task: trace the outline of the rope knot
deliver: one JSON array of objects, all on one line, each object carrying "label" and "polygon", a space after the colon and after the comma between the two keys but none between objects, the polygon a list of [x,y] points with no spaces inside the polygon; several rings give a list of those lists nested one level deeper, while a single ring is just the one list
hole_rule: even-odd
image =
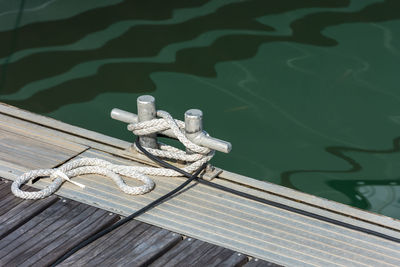
[{"label": "rope knot", "polygon": [[53,182],[56,178],[60,178],[78,186],[83,189],[86,187],[86,186],[80,183],[73,181],[63,172],[58,169],[56,169],[50,176],[50,178]]},{"label": "rope knot", "polygon": [[[210,161],[213,156],[215,151],[198,145],[187,138],[185,134],[185,122],[175,119],[166,111],[158,110],[157,113],[157,118],[147,121],[129,124],[127,129],[139,137],[151,134],[158,133],[168,129],[172,130],[176,138],[185,146],[187,150],[193,152],[190,153],[162,143],[159,143],[159,149],[155,149],[146,147],[147,151],[156,156],[169,159],[183,161],[188,163],[183,170],[190,173],[198,169],[203,163]],[[171,176],[180,176],[182,175],[174,171],[171,174]],[[136,150],[141,153],[141,151],[134,145]]]}]

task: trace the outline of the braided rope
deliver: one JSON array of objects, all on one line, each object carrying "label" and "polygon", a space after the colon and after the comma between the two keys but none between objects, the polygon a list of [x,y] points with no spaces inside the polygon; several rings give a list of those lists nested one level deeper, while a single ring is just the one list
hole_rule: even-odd
[{"label": "braided rope", "polygon": [[[68,181],[83,188],[86,187],[69,179],[78,175],[91,174],[98,174],[108,177],[114,181],[121,191],[127,194],[135,195],[144,194],[152,190],[155,185],[148,175],[172,177],[178,176],[182,176],[182,174],[171,169],[156,167],[147,167],[120,165],[113,164],[104,160],[95,158],[81,158],[64,164],[58,168],[33,170],[23,174],[14,181],[11,187],[11,190],[15,196],[25,199],[38,199],[47,197],[57,191],[64,181]],[[187,139],[184,133],[185,125],[183,121],[173,119],[168,112],[159,110],[157,113],[158,118],[151,120],[128,125],[128,130],[139,136],[147,135],[171,129],[182,144],[193,153],[189,154],[184,151],[171,146],[159,143],[160,149],[146,148],[151,154],[159,157],[176,160],[184,161],[189,163],[182,169],[188,173],[192,173],[214,156],[214,151],[204,147],[199,146]],[[53,182],[42,190],[34,192],[21,191],[20,187],[29,181],[39,177],[50,177]],[[128,186],[120,175],[136,179],[144,183],[142,186]],[[135,144],[135,149],[141,153]]]}]

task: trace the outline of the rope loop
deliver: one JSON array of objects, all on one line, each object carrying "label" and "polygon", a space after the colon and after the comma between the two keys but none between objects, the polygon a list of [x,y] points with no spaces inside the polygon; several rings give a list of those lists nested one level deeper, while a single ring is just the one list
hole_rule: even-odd
[{"label": "rope loop", "polygon": [[[135,195],[144,194],[151,191],[155,185],[153,181],[148,175],[172,177],[179,176],[183,174],[171,169],[158,167],[149,167],[122,165],[117,165],[98,158],[81,158],[66,163],[55,169],[45,169],[33,170],[22,175],[15,180],[11,186],[11,190],[15,196],[26,199],[37,199],[44,198],[49,196],[59,189],[63,182],[68,181],[84,189],[86,186],[80,183],[75,182],[71,178],[81,175],[90,174],[97,174],[105,176],[113,180],[122,192],[128,194]],[[157,113],[158,118],[151,120],[128,125],[128,130],[139,136],[147,135],[161,132],[168,129],[172,130],[179,141],[189,150],[194,153],[189,154],[182,150],[165,144],[159,143],[159,149],[146,148],[150,153],[158,157],[187,162],[187,165],[181,169],[191,174],[198,169],[204,164],[211,160],[214,155],[215,151],[198,145],[189,140],[184,134],[185,126],[183,121],[173,119],[171,115],[165,111],[159,110]],[[53,182],[40,191],[32,192],[24,191],[19,188],[29,181],[40,177],[50,177]],[[128,186],[121,176],[124,176],[141,181],[144,184],[140,186]],[[134,145],[137,151],[142,152]]]}]

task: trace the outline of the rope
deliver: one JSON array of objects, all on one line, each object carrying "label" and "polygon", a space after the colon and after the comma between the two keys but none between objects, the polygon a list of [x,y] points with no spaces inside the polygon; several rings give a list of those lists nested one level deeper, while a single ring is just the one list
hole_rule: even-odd
[{"label": "rope", "polygon": [[[157,167],[146,167],[122,165],[117,165],[101,159],[93,158],[81,158],[67,163],[57,168],[33,170],[23,174],[14,181],[11,187],[11,190],[15,196],[25,199],[37,199],[44,198],[49,196],[59,189],[63,182],[68,181],[84,189],[85,186],[70,179],[76,176],[88,174],[98,174],[108,177],[114,181],[121,191],[127,194],[134,195],[144,194],[151,191],[155,185],[148,175],[172,177],[181,176],[184,174],[172,169]],[[139,137],[171,129],[176,137],[186,148],[190,153],[165,144],[159,143],[159,149],[146,148],[149,152],[158,157],[168,159],[183,161],[189,163],[182,170],[188,173],[193,173],[210,160],[214,155],[214,151],[204,147],[199,146],[187,139],[184,133],[185,125],[183,121],[173,119],[168,112],[159,110],[157,113],[158,118],[151,120],[127,125],[129,130]],[[39,177],[51,177],[52,183],[40,191],[32,192],[23,191],[19,188],[29,181]],[[120,175],[125,176],[141,181],[144,184],[140,186],[128,186]],[[134,146],[136,150],[142,153],[135,144]]]},{"label": "rope", "polygon": [[[96,240],[137,217],[138,216],[153,208],[162,203],[166,200],[175,196],[175,194],[179,192],[194,180],[198,181],[198,176],[205,167],[206,169],[207,163],[203,164],[193,175],[185,172],[180,169],[161,160],[157,158],[163,167],[174,169],[181,173],[188,178],[187,180],[177,187],[166,194],[162,196],[145,206],[128,216],[120,220],[114,224],[96,233],[84,240],[79,243],[74,247],[69,250],[63,255],[54,262],[51,266],[52,267],[56,266],[82,248],[90,244]],[[137,139],[135,143],[138,143],[138,147],[144,154],[148,153],[140,144]]]}]

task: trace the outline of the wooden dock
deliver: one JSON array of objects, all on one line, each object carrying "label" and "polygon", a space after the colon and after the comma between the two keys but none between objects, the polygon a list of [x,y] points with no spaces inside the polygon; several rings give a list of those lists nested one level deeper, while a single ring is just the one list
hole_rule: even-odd
[{"label": "wooden dock", "polygon": [[[75,245],[86,239],[93,234],[116,222],[120,219],[119,215],[72,200],[54,196],[40,200],[24,200],[14,197],[10,190],[11,181],[1,179],[0,184],[0,266],[47,266],[53,263]],[[82,249],[63,262],[60,266],[102,266],[106,265],[129,266],[240,266],[279,266],[260,260],[250,259],[244,255],[222,247],[188,237],[154,226],[139,221],[133,220]]]},{"label": "wooden dock", "polygon": [[[194,183],[180,194],[85,248],[65,261],[65,265],[109,264],[154,265],[220,265],[233,266],[246,264],[250,266],[273,264],[288,266],[400,266],[400,247],[399,243],[244,198],[199,184]],[[73,179],[88,186],[84,190],[66,182],[56,194],[64,199],[53,197],[38,201],[24,201],[16,199],[7,191],[10,183],[2,182],[0,203],[1,209],[1,245],[1,264],[14,263],[38,264],[41,259],[50,259],[39,263],[47,264],[61,253],[56,244],[65,244],[71,246],[101,228],[118,220],[120,216],[127,216],[182,183],[184,178],[152,177],[157,185],[154,191],[141,196],[131,196],[121,193],[108,178],[97,175],[86,175]],[[80,157],[94,157],[125,165],[152,165],[144,156],[130,150],[130,143],[96,133],[0,103],[0,177],[10,180],[31,169],[53,168]],[[395,219],[371,213],[265,182],[223,171],[213,182],[262,198],[344,222],[400,239],[400,222]],[[49,179],[41,179],[31,186],[41,189],[49,183]],[[79,229],[80,235],[71,234],[71,229]],[[127,184],[137,184],[128,179]]]}]

